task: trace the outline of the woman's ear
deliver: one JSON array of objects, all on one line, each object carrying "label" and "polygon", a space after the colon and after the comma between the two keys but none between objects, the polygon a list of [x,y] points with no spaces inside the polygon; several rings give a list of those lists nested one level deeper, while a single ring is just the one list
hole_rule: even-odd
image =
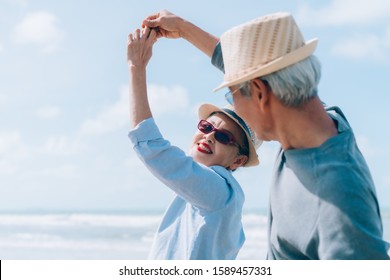
[{"label": "woman's ear", "polygon": [[240,167],[245,165],[246,164],[248,160],[248,156],[244,155],[241,155],[237,156],[233,163],[230,165],[228,167],[229,170],[233,170],[233,171]]}]

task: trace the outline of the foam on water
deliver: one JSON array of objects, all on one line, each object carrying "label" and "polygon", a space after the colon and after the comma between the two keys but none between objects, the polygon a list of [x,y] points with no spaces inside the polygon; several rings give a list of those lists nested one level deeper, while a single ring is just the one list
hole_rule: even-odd
[{"label": "foam on water", "polygon": [[[112,214],[100,213],[18,214],[0,214],[0,259],[92,259],[124,259],[128,260],[137,259],[146,259],[153,240],[154,235],[162,216],[162,212],[150,214],[146,213],[126,213]],[[237,259],[264,259],[267,251],[267,218],[265,212],[251,212],[243,215],[243,223],[246,237],[246,241]],[[383,216],[385,240],[390,240],[390,214],[386,211]]]}]

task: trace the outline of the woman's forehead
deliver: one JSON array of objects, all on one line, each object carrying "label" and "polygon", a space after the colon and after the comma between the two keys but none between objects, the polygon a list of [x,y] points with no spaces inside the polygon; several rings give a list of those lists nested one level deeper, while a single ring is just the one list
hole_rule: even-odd
[{"label": "woman's forehead", "polygon": [[206,119],[208,120],[208,121],[214,124],[229,124],[231,122],[230,118],[225,115],[225,114],[221,112],[216,112],[218,113],[214,113]]},{"label": "woman's forehead", "polygon": [[230,132],[237,132],[241,130],[241,128],[229,117],[225,114],[221,112],[219,112],[217,113],[212,115],[207,119],[210,123],[214,124],[217,128],[221,128],[222,126],[224,129],[231,130],[235,130]]}]

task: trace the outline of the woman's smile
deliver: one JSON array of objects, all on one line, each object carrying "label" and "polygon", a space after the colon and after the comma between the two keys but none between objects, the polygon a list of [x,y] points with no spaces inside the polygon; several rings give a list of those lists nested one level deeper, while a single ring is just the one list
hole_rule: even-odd
[{"label": "woman's smile", "polygon": [[200,142],[199,141],[197,150],[200,152],[208,154],[212,154],[213,153],[211,147],[207,144],[204,142]]}]

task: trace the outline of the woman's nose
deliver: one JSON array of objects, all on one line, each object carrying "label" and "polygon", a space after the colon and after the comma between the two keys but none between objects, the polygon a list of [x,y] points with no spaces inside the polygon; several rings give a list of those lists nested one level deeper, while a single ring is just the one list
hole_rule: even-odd
[{"label": "woman's nose", "polygon": [[204,134],[203,138],[208,142],[211,143],[215,143],[215,140],[214,136],[215,132],[210,132],[212,133]]}]

